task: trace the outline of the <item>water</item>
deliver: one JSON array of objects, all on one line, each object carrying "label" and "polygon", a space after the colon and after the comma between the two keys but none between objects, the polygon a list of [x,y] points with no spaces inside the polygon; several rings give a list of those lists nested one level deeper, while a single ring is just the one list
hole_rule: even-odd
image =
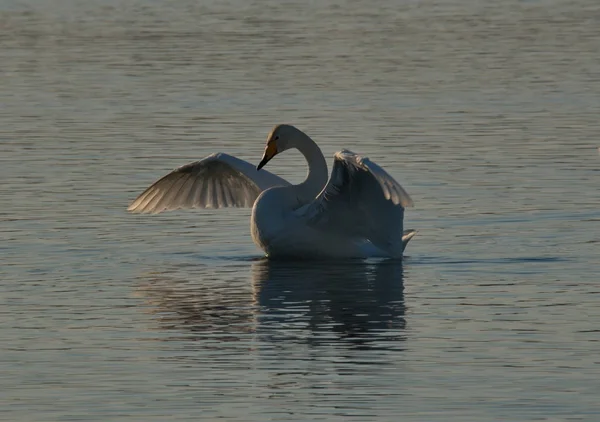
[{"label": "water", "polygon": [[[4,1],[0,7],[0,152],[0,253],[2,282],[0,286],[0,419],[10,421],[122,421],[261,420],[452,421],[599,420],[599,356],[600,126],[600,18],[596,0],[394,2],[340,1],[307,2],[199,1]],[[419,229],[403,264],[369,262],[350,265],[264,262],[249,236],[249,210],[186,211],[154,216],[127,215],[124,207],[151,182],[175,167],[220,150],[257,163],[269,128],[280,121],[293,123],[317,139],[328,157],[344,146],[366,154],[393,174],[411,194],[416,206],[406,212],[406,227]],[[269,169],[297,183],[306,168],[291,151],[269,162]]]}]

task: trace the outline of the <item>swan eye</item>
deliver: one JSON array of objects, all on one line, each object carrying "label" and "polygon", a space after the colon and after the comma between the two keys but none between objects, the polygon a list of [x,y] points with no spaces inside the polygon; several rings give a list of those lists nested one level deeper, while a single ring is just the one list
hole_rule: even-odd
[{"label": "swan eye", "polygon": [[279,136],[277,135],[272,139],[275,141],[277,141],[279,138]]}]

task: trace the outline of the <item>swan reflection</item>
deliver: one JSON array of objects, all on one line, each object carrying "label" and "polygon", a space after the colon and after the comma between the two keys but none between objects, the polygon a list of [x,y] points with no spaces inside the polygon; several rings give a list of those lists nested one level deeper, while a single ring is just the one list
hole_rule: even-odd
[{"label": "swan reflection", "polygon": [[188,338],[190,333],[204,336],[229,334],[227,339],[234,340],[243,334],[254,332],[256,310],[252,300],[252,289],[248,282],[247,271],[247,263],[241,268],[222,267],[210,268],[198,265],[188,265],[169,268],[140,277],[137,294],[143,298],[148,306],[145,310],[154,315],[159,330],[168,330],[172,336],[167,339]]},{"label": "swan reflection", "polygon": [[402,264],[392,261],[386,261],[367,264],[361,261],[356,261],[337,263],[293,262],[261,260],[253,264],[252,271],[254,298],[260,309],[257,326],[262,338],[274,341],[286,339],[307,339],[311,342],[349,341],[356,346],[375,341],[402,339],[402,331],[405,327]]},{"label": "swan reflection", "polygon": [[386,261],[374,263],[354,262],[330,263],[272,261],[261,259],[251,263],[251,283],[248,283],[247,263],[226,267],[190,267],[167,270],[144,277],[138,291],[145,299],[161,330],[167,330],[172,334],[169,339],[185,337],[189,339],[190,332],[201,338],[217,337],[222,341],[268,342],[300,342],[310,344],[336,343],[343,342],[353,348],[372,347],[386,343],[403,339],[404,319],[403,271],[401,263]]}]

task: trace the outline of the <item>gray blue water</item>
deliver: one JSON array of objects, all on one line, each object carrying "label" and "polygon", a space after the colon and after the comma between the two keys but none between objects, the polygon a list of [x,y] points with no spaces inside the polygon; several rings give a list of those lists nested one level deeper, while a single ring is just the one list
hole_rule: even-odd
[{"label": "gray blue water", "polygon": [[[600,421],[600,263],[600,11],[595,0],[419,1],[160,1],[11,0],[0,3],[0,421],[307,421]],[[146,186],[175,167],[220,150],[257,163],[272,125],[292,122],[315,138],[328,157],[344,147],[365,154],[388,170],[410,193],[416,206],[406,211],[405,227],[419,230],[402,264],[370,262],[347,264],[271,263],[262,259],[249,234],[249,210],[229,209],[184,211],[155,216],[128,215],[124,208]],[[298,183],[307,171],[298,153],[288,152],[269,163],[269,170]]]}]

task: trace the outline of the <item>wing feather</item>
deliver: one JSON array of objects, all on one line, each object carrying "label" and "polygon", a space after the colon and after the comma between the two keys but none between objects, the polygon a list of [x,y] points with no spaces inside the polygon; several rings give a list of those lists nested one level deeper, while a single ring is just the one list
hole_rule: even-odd
[{"label": "wing feather", "polygon": [[312,204],[303,211],[303,215],[313,227],[341,235],[369,240],[376,246],[393,254],[401,254],[403,247],[402,241],[404,208],[412,205],[412,201],[406,190],[384,170],[366,157],[362,157],[348,150],[344,150],[334,155],[334,164],[331,176],[327,184]]},{"label": "wing feather", "polygon": [[276,186],[288,186],[289,182],[265,170],[258,171],[252,164],[224,153],[217,153],[209,156],[202,160],[188,164],[178,168],[161,178],[150,186],[129,205],[128,210],[135,213],[158,213],[177,209],[196,208],[251,207],[260,193],[268,188]]}]

